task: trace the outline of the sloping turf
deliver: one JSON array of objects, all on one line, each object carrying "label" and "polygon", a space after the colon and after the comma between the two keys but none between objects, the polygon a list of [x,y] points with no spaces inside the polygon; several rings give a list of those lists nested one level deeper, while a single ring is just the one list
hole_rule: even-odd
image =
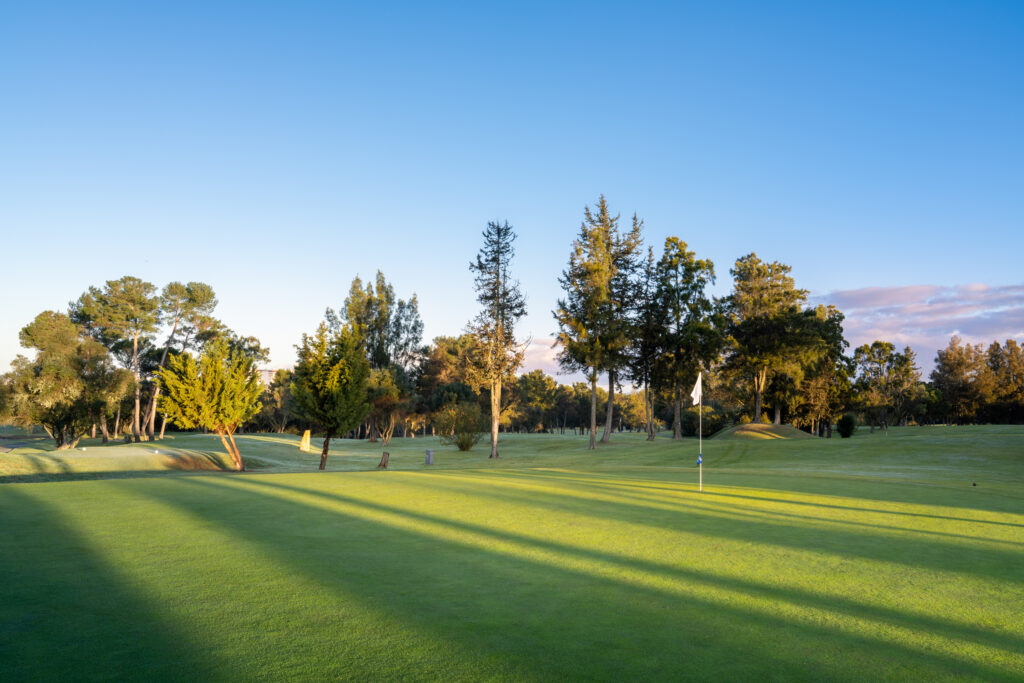
[{"label": "sloping turf", "polygon": [[[429,440],[395,440],[390,449],[397,471],[373,471],[381,446],[341,442],[327,473],[315,472],[317,454],[298,455],[291,440],[274,436],[245,436],[239,445],[260,471],[244,475],[215,473],[0,485],[0,681],[126,678],[152,680],[758,680],[1021,680],[1024,667],[1024,429],[1008,428],[909,428],[846,440],[717,441],[705,444],[705,492],[695,490],[695,442],[648,441],[627,435],[592,454],[579,437],[509,436],[500,461],[488,461],[483,447],[464,455]],[[217,450],[216,439],[194,435],[165,443],[199,458]],[[428,470],[421,464],[423,447],[437,448],[439,465]],[[55,475],[37,471],[6,475],[11,482]],[[105,457],[129,456],[142,446],[116,446]]]},{"label": "sloping turf", "polygon": [[725,428],[708,438],[725,440],[732,439],[757,439],[761,440],[774,439],[812,439],[816,437],[789,425],[761,424],[752,423],[745,425],[737,425]]}]

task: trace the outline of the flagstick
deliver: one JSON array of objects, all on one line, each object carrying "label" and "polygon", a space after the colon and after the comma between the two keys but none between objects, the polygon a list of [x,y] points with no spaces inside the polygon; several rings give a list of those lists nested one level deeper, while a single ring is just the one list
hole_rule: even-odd
[{"label": "flagstick", "polygon": [[699,426],[698,430],[699,442],[699,491],[702,491],[702,393],[699,400]]}]

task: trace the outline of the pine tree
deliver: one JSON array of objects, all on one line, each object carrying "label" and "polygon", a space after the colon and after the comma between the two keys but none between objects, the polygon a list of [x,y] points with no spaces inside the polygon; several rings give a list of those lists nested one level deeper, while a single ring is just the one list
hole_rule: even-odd
[{"label": "pine tree", "polygon": [[596,217],[586,206],[578,237],[573,243],[568,266],[559,278],[559,283],[566,295],[558,300],[554,316],[560,327],[556,343],[560,348],[557,358],[560,366],[566,372],[583,371],[587,373],[591,390],[589,450],[596,447],[597,377],[606,360],[606,341],[601,336],[605,332],[602,316],[610,307],[611,293],[612,257],[609,249],[611,230],[619,218],[608,215],[606,202],[602,194],[599,200]]},{"label": "pine tree", "polygon": [[481,310],[469,327],[469,332],[477,338],[479,355],[477,365],[481,375],[481,383],[490,389],[491,417],[490,423],[491,441],[490,458],[498,458],[498,430],[502,406],[502,383],[513,376],[523,360],[524,348],[515,337],[515,325],[526,313],[525,300],[518,281],[511,278],[509,269],[514,253],[515,233],[507,221],[503,223],[491,221],[483,232],[484,245],[468,268],[475,274],[474,284]]},{"label": "pine tree", "polygon": [[131,353],[129,366],[135,377],[135,391],[132,430],[135,443],[141,441],[141,388],[140,345],[149,341],[151,335],[156,331],[159,321],[159,300],[152,284],[130,276],[125,276],[118,280],[107,281],[103,290],[92,287],[71,305],[71,319],[86,328],[96,339],[115,352],[130,345]]},{"label": "pine tree", "polygon": [[705,292],[707,286],[716,280],[711,260],[698,260],[684,241],[677,237],[668,237],[665,242],[663,254],[657,265],[657,298],[665,323],[663,349],[657,365],[658,377],[671,391],[673,403],[673,439],[682,439],[682,419],[681,410],[683,387],[694,383],[699,372],[719,354],[721,337],[712,322],[712,304]]},{"label": "pine tree", "polygon": [[312,337],[304,334],[298,348],[298,362],[295,368],[292,389],[293,399],[303,415],[325,433],[320,464],[320,470],[325,470],[330,438],[350,432],[365,418],[369,410],[366,385],[370,369],[358,332],[350,325],[345,325],[331,334],[326,323],[321,323]]},{"label": "pine tree", "polygon": [[806,335],[806,322],[813,312],[806,314],[800,309],[807,296],[806,290],[796,288],[790,273],[791,267],[777,262],[765,263],[753,253],[738,259],[730,272],[734,278],[734,291],[724,302],[728,320],[729,345],[726,366],[730,371],[752,384],[754,399],[753,420],[758,423],[761,417],[762,399],[772,371],[782,370],[802,353],[806,344],[818,342],[812,335]]},{"label": "pine tree", "polygon": [[642,386],[644,409],[644,422],[648,441],[655,438],[653,406],[651,397],[653,376],[656,363],[664,351],[666,340],[664,320],[666,316],[661,299],[658,295],[657,266],[654,257],[653,248],[649,248],[647,258],[635,290],[635,312],[633,342],[631,349],[629,369],[630,378]]}]

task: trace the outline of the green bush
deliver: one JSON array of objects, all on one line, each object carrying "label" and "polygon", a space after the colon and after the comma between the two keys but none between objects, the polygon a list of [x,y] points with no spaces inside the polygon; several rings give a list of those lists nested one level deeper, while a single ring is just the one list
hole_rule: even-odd
[{"label": "green bush", "polygon": [[842,438],[848,438],[852,436],[857,426],[856,418],[850,414],[844,414],[837,423],[837,430]]},{"label": "green bush", "polygon": [[473,402],[449,404],[434,413],[434,424],[440,436],[440,442],[444,445],[455,444],[460,451],[468,451],[479,442],[483,435],[483,422],[482,415],[479,405]]}]

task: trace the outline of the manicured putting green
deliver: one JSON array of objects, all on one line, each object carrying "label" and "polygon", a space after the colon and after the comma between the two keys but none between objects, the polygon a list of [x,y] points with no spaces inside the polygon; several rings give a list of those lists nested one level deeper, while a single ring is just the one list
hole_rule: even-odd
[{"label": "manicured putting green", "polygon": [[[244,437],[239,446],[261,470],[245,475],[211,473],[0,485],[0,680],[142,679],[149,680],[523,680],[584,679],[617,680],[1010,680],[1024,677],[1024,434],[1021,428],[918,429],[848,439],[705,442],[705,492],[696,492],[695,443],[617,435],[615,444],[588,454],[581,437],[509,436],[501,461],[489,462],[482,447],[465,455],[425,439],[397,440],[389,448],[398,471],[371,471],[381,446],[341,442],[328,473],[314,472],[316,454],[298,455],[292,440],[269,435]],[[192,436],[164,443],[197,458],[216,451],[215,438]],[[7,471],[6,481],[27,481],[52,473]],[[439,467],[422,466],[423,448],[436,448]]]}]

